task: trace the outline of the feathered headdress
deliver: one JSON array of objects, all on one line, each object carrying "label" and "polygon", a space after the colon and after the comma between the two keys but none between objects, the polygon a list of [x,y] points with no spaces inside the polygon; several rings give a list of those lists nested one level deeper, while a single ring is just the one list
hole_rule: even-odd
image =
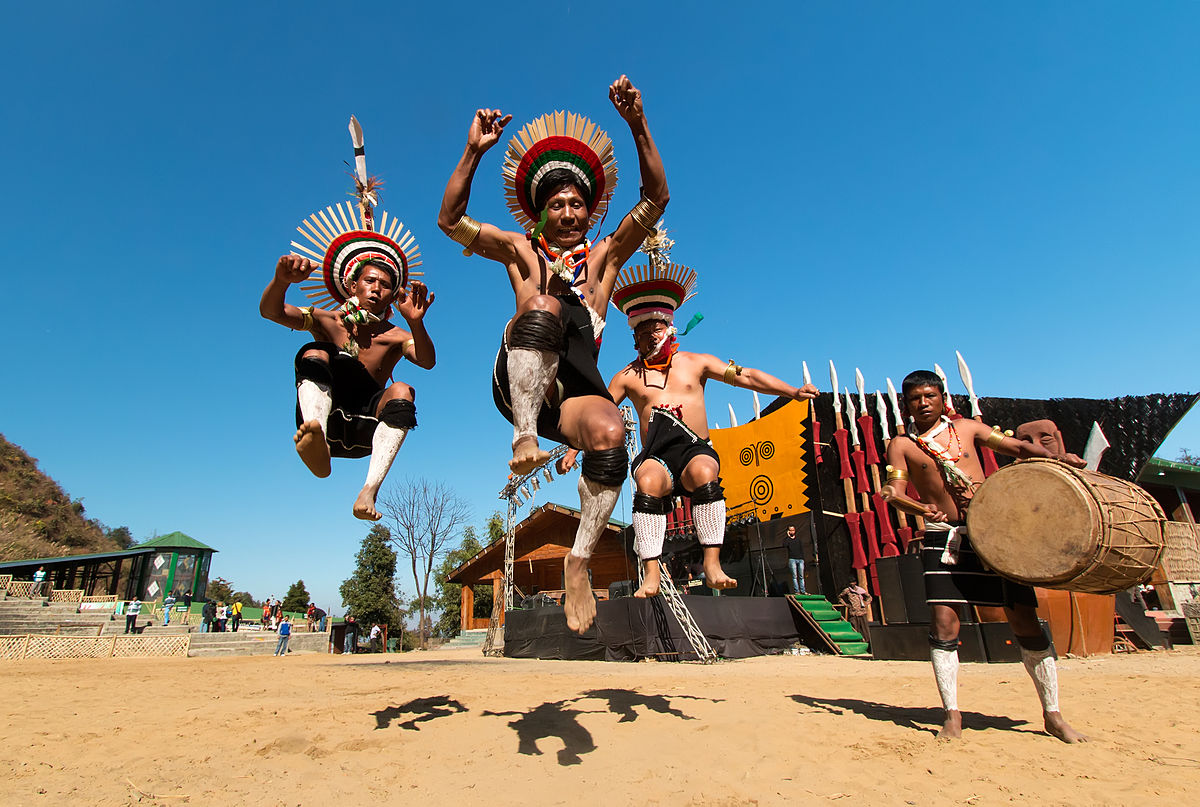
[{"label": "feathered headdress", "polygon": [[503,168],[506,202],[517,221],[525,230],[534,230],[538,225],[543,211],[534,209],[538,186],[547,173],[555,169],[566,169],[572,173],[583,188],[588,207],[590,230],[604,216],[610,197],[616,186],[617,172],[611,141],[607,133],[583,116],[561,111],[545,115],[525,125],[510,141]]},{"label": "feathered headdress", "polygon": [[349,289],[361,267],[366,263],[391,272],[396,291],[408,285],[410,279],[424,273],[411,271],[421,265],[419,248],[413,235],[405,229],[403,223],[385,211],[380,211],[377,229],[375,213],[381,180],[367,175],[362,128],[352,115],[349,126],[355,153],[355,206],[344,201],[313,213],[296,228],[307,239],[309,245],[291,241],[292,253],[321,263],[321,278],[301,287],[320,307],[334,310],[352,296]]},{"label": "feathered headdress", "polygon": [[631,329],[646,320],[657,319],[673,324],[675,311],[695,294],[697,279],[695,271],[683,265],[668,262],[669,252],[674,242],[667,238],[665,228],[660,225],[645,240],[641,248],[650,258],[649,265],[626,266],[619,273],[612,296],[613,305],[626,315]]}]

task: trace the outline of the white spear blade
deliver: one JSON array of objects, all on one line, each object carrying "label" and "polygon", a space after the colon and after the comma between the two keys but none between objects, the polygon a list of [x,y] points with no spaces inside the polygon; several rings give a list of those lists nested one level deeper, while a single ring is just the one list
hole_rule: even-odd
[{"label": "white spear blade", "polygon": [[904,422],[902,418],[901,411],[899,406],[897,393],[890,377],[887,377],[888,396],[892,407],[893,415],[898,428]]},{"label": "white spear blade", "polygon": [[860,445],[860,441],[856,421],[856,412],[854,407],[853,400],[848,388],[844,388],[846,413],[848,422],[852,445],[856,447]]},{"label": "white spear blade", "polygon": [[803,379],[805,385],[808,385],[812,383],[810,374],[808,366],[806,361],[802,361],[802,365]]},{"label": "white spear blade", "polygon": [[973,387],[973,380],[970,370],[961,353],[956,349],[956,354],[960,376],[966,386],[970,400],[972,417],[981,417],[982,415],[978,400]]},{"label": "white spear blade", "polygon": [[738,424],[734,410],[731,403],[727,405],[728,407],[730,418],[731,428],[737,428]]},{"label": "white spear blade", "polygon": [[947,377],[944,371],[939,364],[934,363],[934,371],[941,381],[945,394],[946,407],[949,414],[955,412],[952,397],[949,389]]},{"label": "white spear blade", "polygon": [[887,407],[882,393],[878,389],[875,391],[876,403],[876,410],[882,433],[883,440],[887,441],[891,439],[887,414]]},{"label": "white spear blade", "polygon": [[356,118],[352,114],[349,125],[349,130],[355,151],[355,156],[356,174],[361,184],[366,185],[367,179],[364,146],[363,130]]},{"label": "white spear blade", "polygon": [[761,413],[760,400],[757,391],[752,391],[755,416],[756,421],[761,417]]},{"label": "white spear blade", "polygon": [[865,390],[865,381],[860,369],[856,367],[855,374],[856,383],[859,399],[859,410],[866,414],[867,408]]},{"label": "white spear blade", "polygon": [[1086,470],[1096,471],[1103,455],[1110,445],[1099,424],[1094,421],[1085,449],[1083,458],[1086,463]]},{"label": "white spear blade", "polygon": [[837,391],[839,385],[837,373],[834,363],[830,359],[829,364],[831,387],[833,391],[833,404],[835,413],[840,415],[842,408]]}]

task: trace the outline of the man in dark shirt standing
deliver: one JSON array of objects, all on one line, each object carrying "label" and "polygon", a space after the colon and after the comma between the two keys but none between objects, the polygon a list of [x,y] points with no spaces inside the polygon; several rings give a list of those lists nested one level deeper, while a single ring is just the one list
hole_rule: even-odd
[{"label": "man in dark shirt standing", "polygon": [[796,530],[795,526],[788,526],[785,538],[785,544],[788,554],[788,562],[793,584],[793,593],[807,594],[804,577],[805,566],[804,561],[803,547]]}]

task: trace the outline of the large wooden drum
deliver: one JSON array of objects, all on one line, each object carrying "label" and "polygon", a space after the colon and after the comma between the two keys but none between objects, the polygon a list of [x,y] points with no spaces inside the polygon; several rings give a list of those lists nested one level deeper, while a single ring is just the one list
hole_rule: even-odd
[{"label": "large wooden drum", "polygon": [[1166,519],[1161,507],[1147,492],[1129,482],[1094,472],[1076,469],[1053,460],[1033,459],[1010,464],[990,476],[977,491],[969,507],[967,518],[969,538],[983,561],[1002,576],[1032,585],[1078,592],[1112,594],[1148,580],[1159,563],[1165,545],[1164,526]]}]

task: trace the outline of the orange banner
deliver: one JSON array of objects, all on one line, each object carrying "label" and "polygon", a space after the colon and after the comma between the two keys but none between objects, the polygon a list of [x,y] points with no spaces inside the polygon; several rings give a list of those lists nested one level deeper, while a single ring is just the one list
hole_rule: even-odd
[{"label": "orange banner", "polygon": [[777,514],[792,515],[809,512],[805,466],[809,411],[809,401],[790,401],[779,409],[750,423],[735,428],[710,430],[710,439],[721,460],[721,474],[728,510],[732,512],[753,503],[759,520],[766,520]]}]

